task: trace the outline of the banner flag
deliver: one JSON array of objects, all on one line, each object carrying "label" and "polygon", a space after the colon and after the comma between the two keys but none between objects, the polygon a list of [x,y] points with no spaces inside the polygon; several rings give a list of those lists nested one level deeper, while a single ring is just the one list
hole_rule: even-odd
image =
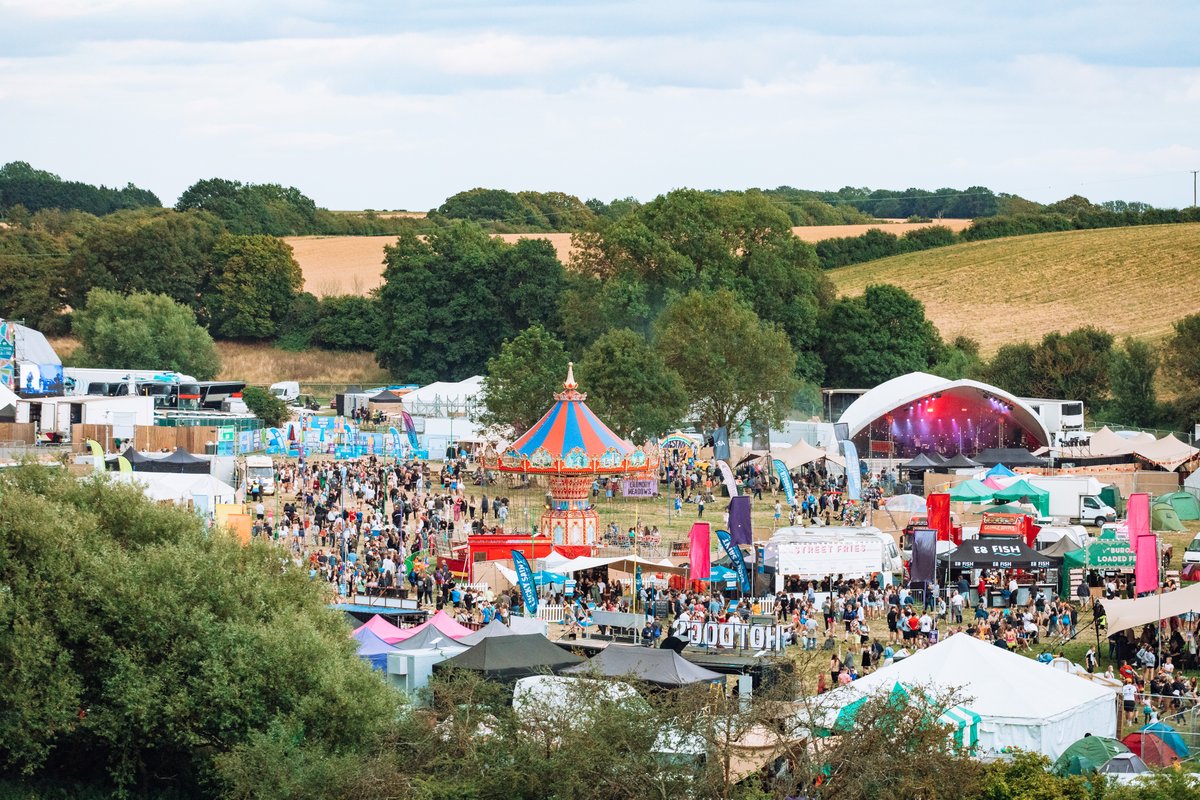
[{"label": "banner flag", "polygon": [[847,485],[848,500],[857,501],[861,500],[861,477],[860,466],[856,448],[850,440],[841,441],[842,450],[846,463],[845,468]]},{"label": "banner flag", "polygon": [[402,415],[410,447],[414,450],[419,449],[419,444],[416,432],[415,424],[410,414],[406,411],[402,411]]},{"label": "banner flag", "polygon": [[511,551],[515,571],[517,575],[519,585],[527,613],[531,615],[536,613],[538,606],[538,598],[532,569],[525,555],[516,549]]},{"label": "banner flag", "polygon": [[739,584],[742,592],[750,592],[749,576],[747,570],[746,563],[740,548],[733,544],[732,537],[728,531],[718,530],[716,534],[719,541],[737,572]]},{"label": "banner flag", "polygon": [[[731,499],[729,509],[729,529],[732,541],[738,545],[753,546],[753,538],[751,512],[751,499],[747,496],[739,496]],[[748,561],[754,561],[753,551],[751,551]]]},{"label": "banner flag", "polygon": [[1157,538],[1151,529],[1150,518],[1150,495],[1146,493],[1131,493],[1127,503],[1127,526],[1129,538],[1135,554],[1135,593],[1151,592],[1159,588],[1159,570]]},{"label": "banner flag", "polygon": [[392,439],[392,444],[395,455],[398,455],[403,451],[400,434],[396,427],[393,426],[389,428],[389,433]]},{"label": "banner flag", "polygon": [[786,465],[780,459],[774,459],[773,464],[776,474],[784,491],[789,506],[795,506],[795,495],[793,483]]},{"label": "banner flag", "polygon": [[708,522],[694,522],[689,533],[689,571],[691,580],[705,580],[709,578],[711,573],[710,540],[710,527]]},{"label": "banner flag", "polygon": [[722,476],[723,482],[731,498],[738,495],[737,485],[732,471],[728,464],[723,460],[717,460],[718,468]]},{"label": "banner flag", "polygon": [[131,464],[127,458],[123,456],[118,456],[117,460],[119,472],[124,473],[132,473],[133,471]]},{"label": "banner flag", "polygon": [[[928,526],[936,530],[938,541],[951,541],[953,537],[950,504],[951,499],[949,494],[943,493],[932,493],[926,497],[927,519]],[[956,545],[961,543],[961,539],[955,542]]]},{"label": "banner flag", "polygon": [[91,453],[93,460],[93,466],[96,472],[103,472],[105,468],[104,450],[96,440],[88,439],[86,443]]},{"label": "banner flag", "polygon": [[721,461],[730,461],[731,455],[727,428],[723,426],[716,429],[713,433],[713,437],[714,459]]},{"label": "banner flag", "polygon": [[910,585],[918,583],[927,584],[935,582],[936,552],[937,531],[932,529],[915,529],[913,533],[912,557],[910,564]]}]

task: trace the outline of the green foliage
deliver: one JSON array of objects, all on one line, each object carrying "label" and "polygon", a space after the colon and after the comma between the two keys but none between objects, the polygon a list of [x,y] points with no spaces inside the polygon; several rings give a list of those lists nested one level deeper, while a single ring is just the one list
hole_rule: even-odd
[{"label": "green foliage", "polygon": [[568,358],[562,344],[542,326],[534,324],[509,341],[505,341],[496,356],[488,360],[483,380],[483,396],[484,410],[481,421],[488,425],[511,425],[519,434],[533,425],[553,402],[553,394],[561,389],[567,370]]},{"label": "green foliage", "polygon": [[1126,785],[1115,784],[1108,786],[1104,794],[1104,800],[1193,800],[1197,797],[1198,789],[1196,773],[1181,770],[1163,769],[1141,776],[1136,784]]},{"label": "green foliage", "polygon": [[687,398],[681,377],[675,370],[668,368],[657,351],[650,347],[643,336],[627,329],[616,329],[603,334],[585,352],[576,372],[581,389],[589,393],[589,405],[617,434],[629,440],[640,442],[666,433],[679,425],[687,410]]},{"label": "green foliage", "polygon": [[59,176],[47,171],[34,169],[28,162],[14,161],[0,167],[0,214],[6,211],[11,214],[13,207],[18,205],[30,212],[46,209],[78,210],[97,215],[105,215],[119,210],[143,207],[161,207],[160,199],[150,191],[138,188],[131,183],[120,189],[97,186],[75,181],[63,181]]},{"label": "green foliage", "polygon": [[983,377],[986,382],[1002,389],[1016,396],[1033,397],[1035,377],[1033,370],[1033,364],[1035,349],[1033,345],[1024,343],[1002,345],[982,370]]},{"label": "green foliage", "polygon": [[1200,313],[1187,316],[1173,324],[1173,331],[1165,343],[1163,357],[1165,370],[1178,390],[1186,392],[1200,392]]},{"label": "green foliage", "polygon": [[546,192],[524,191],[516,193],[501,189],[476,188],[453,195],[432,213],[451,220],[466,220],[488,225],[489,229],[500,231],[572,231],[581,230],[591,225],[596,219],[592,209],[576,197],[560,192]]},{"label": "green foliage", "polygon": [[124,293],[145,292],[165,295],[195,311],[202,320],[207,320],[202,298],[213,278],[212,250],[222,231],[221,222],[210,214],[199,212],[180,213],[168,210],[119,212],[100,219],[71,255],[68,272],[68,302],[75,307],[82,306],[89,291],[95,287]]},{"label": "green foliage", "polygon": [[380,332],[380,313],[376,298],[353,295],[324,297],[320,300],[315,325],[314,344],[329,349],[351,351],[374,351]]},{"label": "green foliage", "polygon": [[908,372],[925,370],[937,363],[944,348],[936,328],[926,319],[922,304],[901,288],[884,284],[868,286],[861,297],[839,299],[829,308],[822,325],[824,332],[820,352],[826,368],[827,385],[834,387],[870,387]]},{"label": "green foliage", "polygon": [[47,233],[24,226],[0,229],[0,318],[21,320],[27,325],[52,334],[62,332],[67,293],[66,274],[67,250],[63,244]]},{"label": "green foliage", "polygon": [[656,346],[665,364],[681,376],[690,403],[705,427],[737,426],[749,419],[771,423],[779,422],[790,408],[792,397],[800,387],[794,375],[795,354],[780,327],[759,319],[752,309],[727,288],[709,292],[693,291],[675,300],[666,308],[656,324]]},{"label": "green foliage", "polygon": [[381,329],[375,350],[378,363],[397,377],[408,381],[459,380],[483,372],[488,360],[497,353],[500,343],[533,324],[554,325],[564,274],[548,243],[534,241],[509,245],[488,235],[476,225],[462,223],[431,233],[424,241],[409,233],[385,249],[384,285],[377,292]]},{"label": "green foliage", "polygon": [[[1050,763],[1049,759],[1037,753],[1017,752],[1008,760],[999,760],[985,766],[982,789],[976,796],[981,800],[1092,800],[1095,796],[1089,790],[1087,782],[1080,776],[1059,776],[1049,771]],[[1099,784],[1103,782],[1093,776],[1092,780]]]},{"label": "green foliage", "polygon": [[265,732],[284,730],[316,752],[333,757],[374,739],[394,713],[394,698],[354,655],[343,620],[326,610],[318,589],[300,570],[280,569],[279,552],[268,545],[243,546],[231,536],[207,531],[195,514],[151,503],[137,488],[95,479],[80,481],[62,471],[29,466],[0,475],[0,584],[5,588],[0,610],[0,685],[0,775],[73,780],[146,795],[209,796],[220,784],[219,759]]},{"label": "green foliage", "polygon": [[248,184],[224,179],[214,178],[198,181],[182,193],[175,207],[176,211],[201,210],[209,212],[222,220],[230,232],[237,234],[266,234],[274,236],[300,235],[317,232],[315,202],[294,187],[286,187],[276,184]]},{"label": "green foliage", "polygon": [[1033,396],[1081,400],[1089,407],[1096,407],[1107,397],[1109,386],[1109,372],[1113,339],[1112,335],[1094,327],[1088,326],[1065,333],[1052,332],[1044,336],[1042,341],[1034,350],[1031,366],[1033,377]]},{"label": "green foliage", "polygon": [[288,404],[263,387],[247,386],[243,391],[243,399],[250,412],[261,419],[269,427],[282,427],[290,418],[290,412]]},{"label": "green foliage", "polygon": [[979,375],[984,366],[979,354],[979,342],[964,336],[958,336],[942,350],[941,354],[937,361],[930,369],[930,373],[949,379],[956,380],[966,378],[973,378]]},{"label": "green foliage", "polygon": [[296,352],[305,350],[313,346],[321,308],[320,302],[312,293],[301,291],[294,296],[289,312],[285,315],[276,344],[283,349]]},{"label": "green foliage", "polygon": [[205,380],[215,378],[220,368],[219,358],[211,337],[196,321],[192,311],[163,295],[138,292],[127,296],[103,289],[94,289],[88,294],[86,305],[73,314],[72,327],[81,344],[74,357],[80,367],[151,369],[175,370]]},{"label": "green foliage", "polygon": [[265,339],[274,337],[280,330],[303,284],[303,276],[289,245],[274,236],[222,234],[215,243],[212,254],[215,275],[207,304],[211,316],[210,329],[219,336],[235,339]]},{"label": "green foliage", "polygon": [[1159,362],[1157,350],[1150,343],[1126,337],[1121,347],[1112,351],[1109,375],[1112,392],[1112,402],[1109,407],[1110,415],[1114,420],[1128,425],[1152,427],[1158,424],[1160,412],[1157,403],[1155,380]]}]

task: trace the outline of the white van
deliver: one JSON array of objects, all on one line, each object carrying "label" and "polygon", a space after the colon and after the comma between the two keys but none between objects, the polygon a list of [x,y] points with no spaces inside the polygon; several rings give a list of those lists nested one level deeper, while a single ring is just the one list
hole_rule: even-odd
[{"label": "white van", "polygon": [[1196,563],[1200,563],[1200,534],[1197,534],[1187,546],[1183,555],[1183,564]]},{"label": "white van", "polygon": [[268,456],[247,456],[245,463],[245,485],[247,492],[256,482],[261,488],[264,495],[275,495],[275,471],[272,458]]}]

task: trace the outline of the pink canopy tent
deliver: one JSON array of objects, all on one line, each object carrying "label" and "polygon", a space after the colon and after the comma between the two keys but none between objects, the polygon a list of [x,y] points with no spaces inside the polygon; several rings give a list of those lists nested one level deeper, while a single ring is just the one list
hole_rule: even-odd
[{"label": "pink canopy tent", "polygon": [[370,631],[388,644],[393,644],[406,638],[411,635],[411,629],[403,629],[387,621],[379,615],[375,615],[367,622],[355,629],[352,633],[352,637],[358,639],[361,632]]},{"label": "pink canopy tent", "polygon": [[396,641],[403,641],[420,633],[427,628],[431,626],[452,639],[459,639],[475,632],[455,620],[443,610],[439,610],[434,616],[424,623],[415,627],[404,629],[399,629],[400,635]]}]

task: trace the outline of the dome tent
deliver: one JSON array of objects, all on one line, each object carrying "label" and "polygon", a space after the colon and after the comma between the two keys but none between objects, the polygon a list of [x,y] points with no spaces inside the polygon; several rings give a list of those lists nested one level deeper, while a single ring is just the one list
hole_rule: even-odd
[{"label": "dome tent", "polygon": [[1191,521],[1200,520],[1200,500],[1188,492],[1180,490],[1162,496],[1156,499],[1155,503],[1169,503],[1172,507],[1180,521]]},{"label": "dome tent", "polygon": [[1081,775],[1086,773],[1099,771],[1106,763],[1116,755],[1129,752],[1129,748],[1117,739],[1101,736],[1086,735],[1069,746],[1054,763],[1052,771],[1059,775]]}]

